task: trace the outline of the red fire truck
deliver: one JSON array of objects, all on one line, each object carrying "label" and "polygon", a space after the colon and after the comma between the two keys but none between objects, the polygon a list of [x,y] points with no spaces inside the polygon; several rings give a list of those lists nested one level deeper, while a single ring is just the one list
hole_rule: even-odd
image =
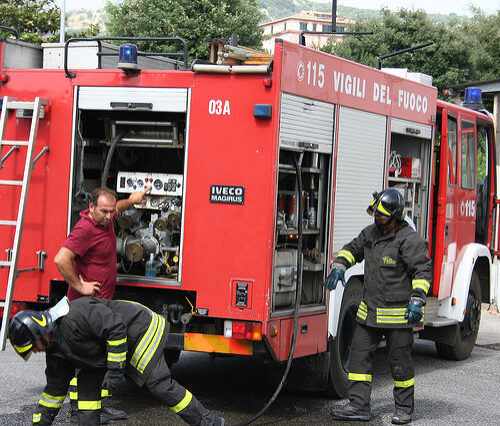
[{"label": "red fire truck", "polygon": [[[437,100],[437,90],[431,85],[371,68],[286,41],[277,41],[272,61],[262,65],[194,63],[162,59],[165,70],[144,63],[137,68],[125,45],[117,66],[103,65],[114,53],[106,53],[101,40],[41,48],[8,38],[0,41],[1,122],[0,196],[2,207],[0,232],[1,252],[0,289],[5,296],[1,348],[5,347],[8,316],[25,307],[45,308],[63,296],[67,288],[52,260],[88,202],[88,194],[101,184],[116,190],[120,198],[146,185],[153,187],[145,205],[130,209],[116,220],[118,284],[116,297],[139,301],[168,318],[172,325],[167,356],[174,359],[183,350],[262,357],[281,362],[289,357],[296,304],[299,311],[294,357],[307,364],[309,387],[327,389],[331,395],[345,396],[347,382],[346,367],[363,280],[362,263],[347,270],[348,287],[326,292],[322,283],[338,250],[372,220],[365,212],[374,192],[388,186],[400,189],[406,198],[406,209],[420,235],[429,240],[429,254],[434,263],[434,279],[425,310],[425,325],[418,336],[435,341],[440,356],[456,360],[468,357],[474,345],[479,327],[481,303],[496,300],[497,211],[496,206],[496,148],[492,121],[488,114]],[[34,51],[31,62],[27,51]]]}]

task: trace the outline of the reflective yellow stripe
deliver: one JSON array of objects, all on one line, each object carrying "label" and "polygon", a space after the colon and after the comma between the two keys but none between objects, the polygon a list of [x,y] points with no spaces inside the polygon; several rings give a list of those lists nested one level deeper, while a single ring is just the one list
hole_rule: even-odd
[{"label": "reflective yellow stripe", "polygon": [[101,389],[101,398],[105,398],[111,396],[110,392],[106,389]]},{"label": "reflective yellow stripe", "polygon": [[187,390],[184,398],[175,406],[169,408],[175,413],[177,413],[181,411],[187,407],[191,401],[192,399],[192,394]]},{"label": "reflective yellow stripe", "polygon": [[152,317],[150,324],[146,332],[141,340],[137,346],[131,359],[130,364],[135,367],[137,367],[138,362],[148,343],[151,338],[156,330],[158,320],[156,315],[151,311]]},{"label": "reflective yellow stripe", "polygon": [[367,317],[367,306],[365,302],[361,301],[359,307],[358,306],[357,316],[363,320],[365,320]]},{"label": "reflective yellow stripe", "polygon": [[377,314],[381,315],[392,316],[397,316],[402,315],[406,312],[406,308],[377,308]]},{"label": "reflective yellow stripe", "polygon": [[338,257],[342,257],[344,258],[352,265],[356,263],[355,259],[351,252],[350,252],[347,250],[340,250]]},{"label": "reflective yellow stripe", "polygon": [[416,279],[412,280],[412,288],[415,289],[420,289],[424,291],[427,295],[427,293],[430,288],[430,284],[427,280],[421,279]]},{"label": "reflective yellow stripe", "polygon": [[124,338],[120,340],[108,340],[107,343],[108,345],[113,346],[117,346],[119,345],[127,342],[127,337]]},{"label": "reflective yellow stripe", "polygon": [[100,400],[98,401],[78,401],[78,409],[81,410],[100,410],[101,408],[101,402]]},{"label": "reflective yellow stripe", "polygon": [[76,392],[70,392],[69,395],[70,396],[70,400],[76,401],[78,398],[78,393]]},{"label": "reflective yellow stripe", "polygon": [[394,386],[400,388],[407,388],[413,386],[414,386],[415,381],[415,377],[411,379],[405,381],[401,381],[393,380],[394,382]]},{"label": "reflective yellow stripe", "polygon": [[365,374],[353,373],[349,372],[348,377],[349,380],[354,381],[362,381],[371,382],[372,380],[372,375],[370,374]]},{"label": "reflective yellow stripe", "polygon": [[108,361],[115,362],[122,362],[126,360],[126,358],[127,352],[118,353],[114,353],[108,352],[107,359]]},{"label": "reflective yellow stripe", "polygon": [[29,344],[23,347],[19,346],[13,345],[14,349],[20,354],[25,352],[31,349],[32,348],[32,344],[30,342]]},{"label": "reflective yellow stripe", "polygon": [[66,396],[67,395],[57,396],[51,395],[44,392],[42,395],[41,399],[39,401],[39,405],[45,406],[51,408],[60,408],[62,405]]},{"label": "reflective yellow stripe", "polygon": [[70,382],[70,386],[77,386],[77,377],[74,377]]},{"label": "reflective yellow stripe", "polygon": [[376,321],[377,323],[396,324],[406,324],[408,320],[403,317],[401,318],[391,317],[381,317],[377,316],[377,320]]},{"label": "reflective yellow stripe", "polygon": [[383,214],[390,217],[391,215],[391,213],[384,208],[381,202],[379,202],[377,208],[377,210],[381,211]]},{"label": "reflective yellow stripe", "polygon": [[32,418],[33,423],[37,423],[40,422],[41,418],[41,413],[34,413],[33,416],[33,420]]},{"label": "reflective yellow stripe", "polygon": [[408,322],[404,317],[407,308],[376,308],[376,323],[399,324],[404,324]]},{"label": "reflective yellow stripe", "polygon": [[153,339],[150,343],[148,350],[144,354],[140,363],[137,369],[142,373],[145,369],[156,351],[160,342],[162,338],[165,327],[165,319],[157,314],[153,314],[159,316],[159,327]]},{"label": "reflective yellow stripe", "polygon": [[149,328],[137,346],[135,351],[131,359],[130,364],[136,368],[141,373],[144,371],[155,352],[162,338],[165,327],[165,319],[161,316],[151,311],[152,319]]}]

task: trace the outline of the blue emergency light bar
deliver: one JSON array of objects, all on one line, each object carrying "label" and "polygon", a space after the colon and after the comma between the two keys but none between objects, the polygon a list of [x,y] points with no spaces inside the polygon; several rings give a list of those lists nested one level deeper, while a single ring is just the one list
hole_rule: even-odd
[{"label": "blue emergency light bar", "polygon": [[471,109],[478,110],[483,107],[482,98],[482,93],[480,88],[474,87],[469,87],[465,89],[465,96],[463,106]]}]

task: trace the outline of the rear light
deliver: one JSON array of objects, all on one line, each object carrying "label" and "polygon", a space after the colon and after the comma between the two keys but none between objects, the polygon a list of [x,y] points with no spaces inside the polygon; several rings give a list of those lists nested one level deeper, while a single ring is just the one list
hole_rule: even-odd
[{"label": "rear light", "polygon": [[[12,305],[11,309],[10,318],[11,318],[19,312],[26,309],[26,303],[22,302],[13,302]],[[4,309],[4,307],[1,307],[0,310],[0,317],[3,317]]]},{"label": "rear light", "polygon": [[262,331],[260,323],[250,322],[237,321],[226,320],[224,323],[224,336],[230,338],[242,339],[249,340],[262,340]]}]

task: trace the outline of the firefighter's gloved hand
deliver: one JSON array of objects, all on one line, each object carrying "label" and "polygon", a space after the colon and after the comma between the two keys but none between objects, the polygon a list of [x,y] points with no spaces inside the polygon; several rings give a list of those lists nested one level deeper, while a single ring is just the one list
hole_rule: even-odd
[{"label": "firefighter's gloved hand", "polygon": [[106,380],[106,386],[111,394],[116,394],[125,386],[126,382],[124,371],[123,369],[111,369],[107,371]]},{"label": "firefighter's gloved hand", "polygon": [[423,316],[423,310],[422,308],[423,304],[421,301],[417,300],[410,300],[407,309],[405,313],[405,319],[407,319],[409,324],[415,324],[419,322],[422,318]]},{"label": "firefighter's gloved hand", "polygon": [[343,286],[345,287],[346,286],[345,277],[345,271],[338,267],[336,267],[332,269],[332,270],[325,280],[324,286],[329,290],[335,290],[337,286],[339,280],[341,281]]}]

